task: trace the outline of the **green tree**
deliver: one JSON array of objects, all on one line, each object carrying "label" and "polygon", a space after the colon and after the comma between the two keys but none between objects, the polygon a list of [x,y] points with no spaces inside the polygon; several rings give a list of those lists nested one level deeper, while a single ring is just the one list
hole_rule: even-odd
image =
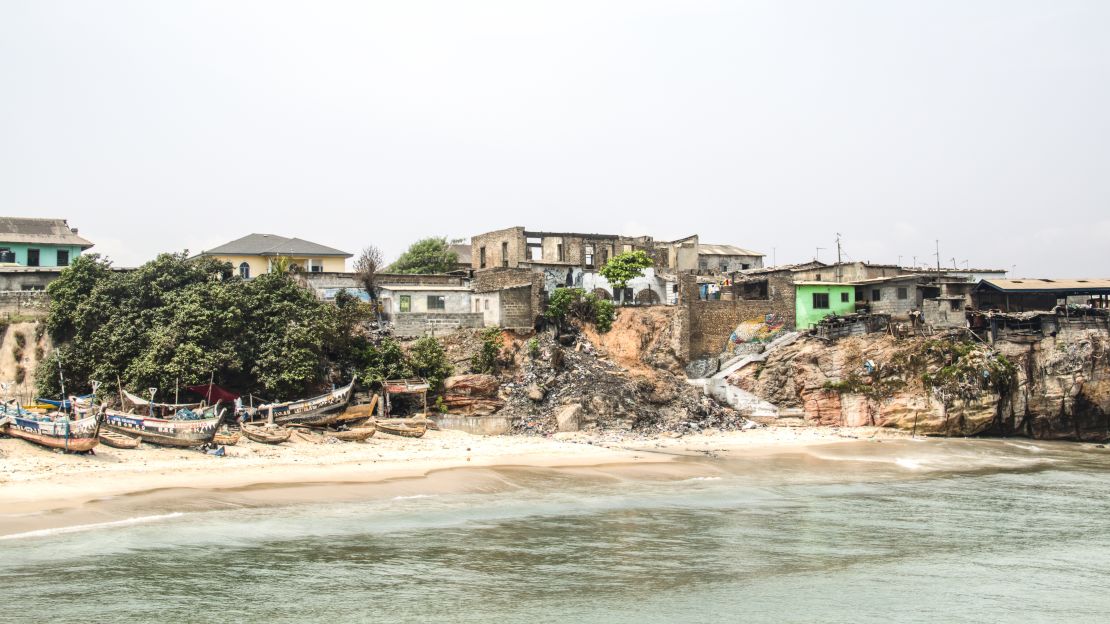
[{"label": "green tree", "polygon": [[208,258],[189,260],[186,253],[163,254],[131,272],[116,271],[96,255],[79,256],[50,286],[51,306],[46,326],[56,346],[54,354],[40,365],[35,380],[40,394],[59,394],[58,366],[60,361],[68,391],[85,392],[93,379],[114,387],[118,376],[124,387],[134,390],[157,386],[166,397],[176,385],[206,382],[209,378],[238,389],[275,398],[295,397],[325,386],[344,353],[358,348],[342,334],[351,330],[335,306],[323,302],[284,273],[268,273],[248,281],[233,277],[231,265]]},{"label": "green tree", "polygon": [[627,286],[628,282],[643,275],[645,269],[653,266],[654,262],[650,256],[642,250],[636,250],[616,255],[609,259],[598,271],[610,284],[614,288],[614,292],[620,292],[623,304],[623,291]]},{"label": "green tree", "polygon": [[442,344],[435,338],[431,336],[426,336],[419,339],[414,343],[410,354],[411,368],[415,375],[427,379],[434,393],[442,390],[444,380],[453,373],[453,368],[448,359]]},{"label": "green tree", "polygon": [[360,377],[363,383],[377,390],[385,380],[411,377],[413,373],[410,363],[399,343],[392,339],[386,338],[377,345],[367,345],[363,351],[364,368]]},{"label": "green tree", "polygon": [[413,243],[389,268],[390,272],[410,274],[420,274],[443,273],[453,270],[458,260],[457,254],[450,249],[448,240],[444,237],[431,237]]}]

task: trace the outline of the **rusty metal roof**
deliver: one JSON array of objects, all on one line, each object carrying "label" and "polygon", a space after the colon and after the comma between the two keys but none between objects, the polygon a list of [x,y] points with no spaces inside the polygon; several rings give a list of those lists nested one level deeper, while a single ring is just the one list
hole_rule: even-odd
[{"label": "rusty metal roof", "polygon": [[1002,292],[1025,293],[1070,294],[1110,293],[1110,279],[1095,278],[1091,279],[1071,279],[1023,278],[1021,279],[985,279],[980,281],[978,289],[989,289]]},{"label": "rusty metal roof", "polygon": [[761,257],[765,255],[761,253],[745,249],[730,245],[706,244],[699,243],[697,253],[707,255],[736,256],[754,256]]}]

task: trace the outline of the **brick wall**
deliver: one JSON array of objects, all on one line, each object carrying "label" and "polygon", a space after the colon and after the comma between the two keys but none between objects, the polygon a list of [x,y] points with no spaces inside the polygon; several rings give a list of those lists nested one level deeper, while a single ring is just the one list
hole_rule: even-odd
[{"label": "brick wall", "polygon": [[472,283],[475,293],[499,292],[499,312],[500,326],[514,328],[532,328],[536,317],[543,312],[544,297],[544,278],[542,273],[523,268],[496,268],[476,272]]},{"label": "brick wall", "polygon": [[484,316],[480,313],[406,313],[393,315],[393,330],[395,335],[402,337],[414,337],[426,335],[442,335],[463,328],[480,328],[484,326]]},{"label": "brick wall", "polygon": [[534,321],[531,287],[519,287],[500,291],[500,323],[502,327],[511,328],[532,328]]},{"label": "brick wall", "polygon": [[519,262],[527,260],[527,253],[523,227],[515,227],[476,235],[471,238],[472,256],[472,268],[476,270],[484,270],[481,266],[481,249],[485,247],[486,269],[502,267],[502,243],[507,243],[507,249],[508,267],[515,268]]},{"label": "brick wall", "polygon": [[[795,329],[794,285],[788,273],[767,275],[768,287],[768,299],[743,299],[704,301],[699,299],[696,277],[692,275],[680,275],[680,305],[685,313],[678,318],[680,339],[684,344],[680,354],[687,361],[719,355],[724,349],[731,334],[742,321],[764,320],[768,314],[776,314],[782,319],[788,329]],[[735,287],[733,292],[738,293],[741,288]]]},{"label": "brick wall", "polygon": [[475,292],[490,292],[509,287],[515,287],[532,283],[533,279],[533,270],[521,268],[503,268],[499,267],[475,273],[472,283]]}]

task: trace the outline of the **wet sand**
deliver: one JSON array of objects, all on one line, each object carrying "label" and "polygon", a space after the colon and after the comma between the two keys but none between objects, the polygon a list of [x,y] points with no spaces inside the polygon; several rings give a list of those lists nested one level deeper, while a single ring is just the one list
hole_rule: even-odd
[{"label": "wet sand", "polygon": [[495,471],[473,469],[500,467],[577,468],[578,477],[606,478],[603,473],[589,467],[619,468],[662,478],[685,478],[712,470],[706,465],[682,460],[686,457],[713,457],[723,453],[772,453],[795,447],[876,438],[882,439],[906,437],[897,431],[872,429],[770,427],[740,432],[727,432],[671,438],[646,438],[617,434],[559,434],[554,438],[514,436],[476,436],[454,431],[431,431],[418,440],[379,434],[364,443],[312,443],[301,440],[276,446],[253,443],[244,438],[235,446],[226,447],[226,457],[209,456],[191,449],[173,449],[144,444],[141,449],[127,450],[99,446],[94,455],[65,455],[15,439],[0,439],[0,536],[91,523],[125,521],[133,517],[235,506],[263,506],[384,496],[417,496],[434,493],[485,490],[499,487]]}]

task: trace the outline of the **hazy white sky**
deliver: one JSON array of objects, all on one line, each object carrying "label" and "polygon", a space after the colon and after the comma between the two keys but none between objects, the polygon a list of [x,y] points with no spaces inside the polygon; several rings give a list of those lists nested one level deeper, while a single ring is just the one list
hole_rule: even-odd
[{"label": "hazy white sky", "polygon": [[392,258],[417,237],[436,234],[458,237],[514,225],[550,230],[648,234],[663,239],[700,232],[703,241],[755,248],[782,262],[832,258],[840,231],[849,259],[933,263],[933,240],[940,238],[942,262],[1011,268],[1019,275],[1110,277],[1110,1],[726,1],[310,1],[0,0],[0,215],[66,217],[119,265],[136,265],[160,251],[204,249],[255,231],[297,236],[353,252],[372,242]]}]

